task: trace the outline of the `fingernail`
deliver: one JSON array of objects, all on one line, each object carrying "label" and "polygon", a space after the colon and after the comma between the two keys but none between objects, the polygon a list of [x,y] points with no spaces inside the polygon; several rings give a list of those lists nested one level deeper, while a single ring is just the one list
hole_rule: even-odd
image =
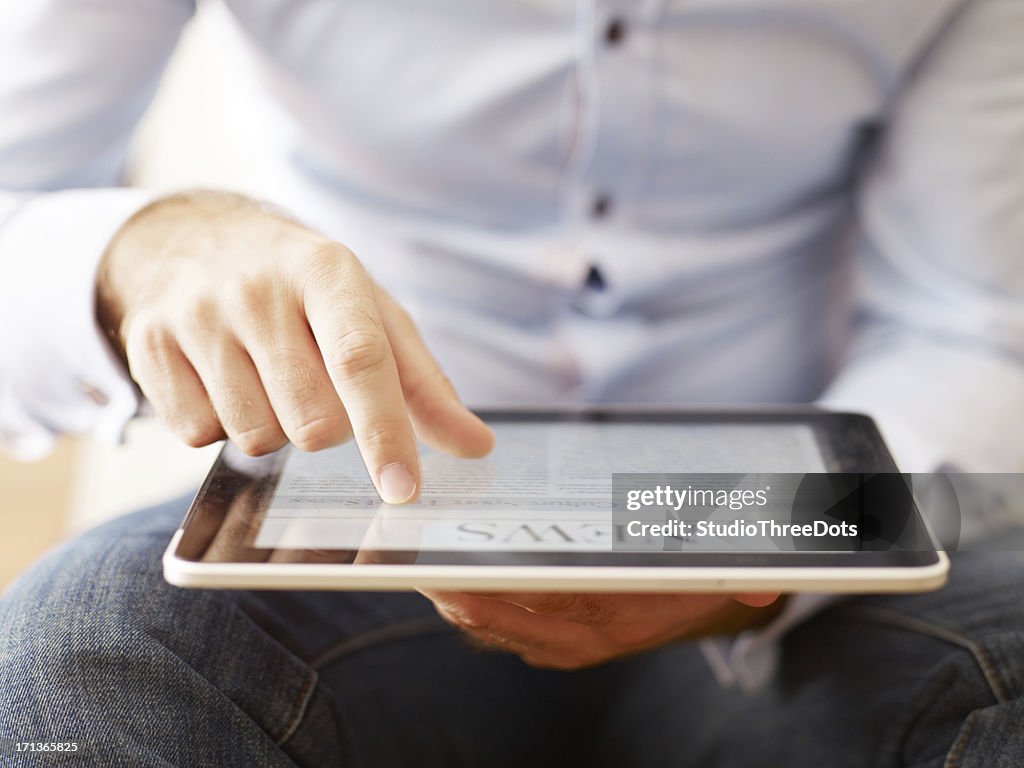
[{"label": "fingernail", "polygon": [[382,498],[387,503],[402,503],[412,498],[416,491],[416,483],[407,468],[402,463],[393,463],[386,466],[381,470],[379,478],[379,486]]}]

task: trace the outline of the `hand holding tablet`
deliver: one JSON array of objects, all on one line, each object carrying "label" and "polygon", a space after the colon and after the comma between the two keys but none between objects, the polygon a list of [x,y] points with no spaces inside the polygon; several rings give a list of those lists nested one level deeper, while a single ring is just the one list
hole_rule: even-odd
[{"label": "hand holding tablet", "polygon": [[515,653],[532,666],[560,669],[579,669],[675,641],[695,639],[712,635],[728,635],[766,623],[776,616],[785,601],[776,595],[658,594],[612,593],[608,594],[570,593],[469,593],[426,591],[442,617],[483,644]]}]

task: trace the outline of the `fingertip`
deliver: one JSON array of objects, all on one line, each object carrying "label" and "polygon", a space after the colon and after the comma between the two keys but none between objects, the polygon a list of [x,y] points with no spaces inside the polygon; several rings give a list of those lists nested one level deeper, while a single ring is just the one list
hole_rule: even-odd
[{"label": "fingertip", "polygon": [[461,456],[465,458],[482,458],[490,454],[495,445],[496,436],[493,430],[474,413],[467,411],[475,423],[466,431],[461,442],[462,451]]},{"label": "fingertip", "polygon": [[745,593],[733,595],[733,599],[742,604],[755,608],[761,608],[769,606],[775,603],[780,597],[782,593]]},{"label": "fingertip", "polygon": [[414,423],[418,436],[432,447],[459,458],[473,459],[485,457],[491,452],[495,444],[496,437],[492,429],[474,413],[456,400],[428,412],[421,411],[412,414]]},{"label": "fingertip", "polygon": [[419,485],[413,474],[405,464],[398,462],[394,462],[383,467],[378,476],[378,489],[383,501],[390,504],[400,504],[412,502],[419,496]]}]

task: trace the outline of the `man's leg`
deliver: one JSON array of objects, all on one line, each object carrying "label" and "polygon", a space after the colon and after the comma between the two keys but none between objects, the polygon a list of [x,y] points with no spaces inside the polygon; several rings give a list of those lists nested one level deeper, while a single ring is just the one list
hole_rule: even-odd
[{"label": "man's leg", "polygon": [[[829,610],[787,637],[776,683],[754,697],[717,686],[695,646],[678,645],[581,673],[542,672],[523,666],[515,657],[470,651],[418,595],[178,590],[163,582],[158,558],[183,512],[181,503],[117,520],[62,548],[26,575],[0,605],[0,739],[78,741],[82,753],[101,765],[565,765],[826,766],[913,765],[993,766],[1021,764],[1024,557],[1018,552],[958,555],[950,588],[935,594],[862,598]],[[39,765],[37,756],[11,764]]]},{"label": "man's leg", "polygon": [[[77,752],[62,757],[72,764],[126,765],[286,765],[305,724],[315,723],[326,749],[340,749],[344,742],[340,727],[319,692],[315,673],[283,644],[262,630],[245,610],[240,593],[178,590],[162,581],[160,556],[187,505],[179,502],[117,519],[57,549],[22,577],[0,603],[0,738],[12,742],[77,742]],[[39,765],[41,754],[14,753],[7,743],[5,755],[15,765]]]},{"label": "man's leg", "polygon": [[[474,651],[436,615],[430,603],[418,595],[315,592],[256,592],[177,589],[164,582],[159,559],[185,509],[183,501],[115,520],[58,549],[29,571],[0,602],[0,740],[6,740],[0,764],[269,766],[274,765],[566,765],[572,725],[567,675],[531,670],[512,656]],[[15,753],[11,742],[77,742],[77,754]]]}]

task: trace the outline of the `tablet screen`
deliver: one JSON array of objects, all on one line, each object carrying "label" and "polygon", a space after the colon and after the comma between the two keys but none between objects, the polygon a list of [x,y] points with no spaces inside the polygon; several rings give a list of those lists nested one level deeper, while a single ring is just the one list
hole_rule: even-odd
[{"label": "tablet screen", "polygon": [[[362,563],[643,564],[716,564],[725,556],[744,555],[751,564],[791,564],[794,556],[809,564],[817,553],[860,552],[859,564],[878,565],[892,562],[894,551],[935,556],[909,492],[893,482],[863,481],[867,477],[900,478],[870,420],[822,412],[806,414],[528,414],[511,412],[486,415],[497,436],[494,452],[482,460],[457,459],[426,448],[422,452],[423,487],[419,502],[392,506],[381,502],[352,443],[312,454],[288,448],[268,457],[249,459],[228,447],[193,507],[196,534],[182,538],[181,556],[209,560],[260,560],[278,553],[310,553],[309,561]],[[801,527],[820,517],[830,524],[850,524],[856,535],[801,535]],[[891,534],[879,536],[878,509],[884,506]],[[865,527],[865,503],[875,523]]]},{"label": "tablet screen", "polygon": [[[827,465],[812,428],[805,424],[643,424],[594,422],[590,423],[495,423],[495,450],[484,460],[457,459],[428,449],[422,455],[423,487],[420,502],[402,505],[382,504],[352,444],[312,454],[291,451],[284,461],[277,486],[255,539],[256,548],[353,548],[441,550],[604,551],[614,546],[612,511],[613,473],[687,473],[702,477],[704,486],[717,474],[824,473]],[[709,548],[728,543],[703,537],[691,546]]]}]

